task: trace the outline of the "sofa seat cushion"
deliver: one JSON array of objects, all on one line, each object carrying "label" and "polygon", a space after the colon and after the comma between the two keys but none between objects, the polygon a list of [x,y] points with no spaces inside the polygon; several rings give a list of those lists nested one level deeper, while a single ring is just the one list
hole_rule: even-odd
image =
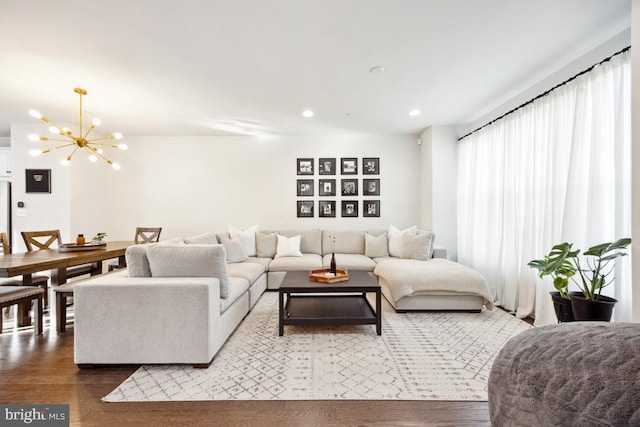
[{"label": "sofa seat cushion", "polygon": [[228,264],[227,268],[229,276],[242,278],[248,281],[249,285],[253,285],[255,282],[266,270],[265,266],[259,263],[249,262],[238,263]]},{"label": "sofa seat cushion", "polygon": [[484,277],[476,271],[464,265],[444,259],[437,258],[426,261],[407,259],[389,259],[378,263],[373,272],[382,278],[388,283],[392,298],[397,301],[404,297],[415,295],[423,295],[427,292],[440,292],[445,291],[477,295],[483,297],[487,309],[493,310],[493,296]]},{"label": "sofa seat cushion", "polygon": [[247,261],[245,262],[261,264],[264,268],[265,271],[268,271],[269,264],[271,263],[272,259],[273,258],[257,257],[249,257]]},{"label": "sofa seat cushion", "polygon": [[229,277],[228,282],[229,286],[228,293],[228,297],[220,297],[220,314],[224,313],[233,303],[249,289],[249,282],[245,279],[238,277]]},{"label": "sofa seat cushion", "polygon": [[[336,253],[335,256],[336,262],[336,266],[338,269],[357,270],[373,271],[376,266],[376,262],[367,256],[359,254],[348,254]],[[331,258],[331,253],[324,255],[323,260],[323,268],[330,268]]]},{"label": "sofa seat cushion", "polygon": [[301,257],[285,257],[277,258],[270,262],[269,267],[269,271],[286,271],[301,270],[318,269],[322,268],[322,259],[321,255],[304,253]]}]

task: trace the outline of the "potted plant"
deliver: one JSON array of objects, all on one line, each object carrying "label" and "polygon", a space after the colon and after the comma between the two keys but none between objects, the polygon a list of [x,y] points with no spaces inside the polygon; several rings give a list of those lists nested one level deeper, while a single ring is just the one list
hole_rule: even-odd
[{"label": "potted plant", "polygon": [[102,242],[103,240],[107,235],[107,234],[103,232],[99,232],[92,238],[92,242]]},{"label": "potted plant", "polygon": [[[554,286],[558,291],[556,295],[552,292],[557,317],[560,322],[575,320],[593,320],[610,321],[613,309],[617,300],[601,295],[601,290],[611,282],[615,266],[610,266],[610,262],[621,256],[627,255],[626,250],[632,240],[628,238],[623,238],[613,242],[602,243],[591,247],[580,256],[580,250],[572,250],[572,243],[565,242],[561,244],[553,246],[549,254],[540,260],[532,260],[527,265],[538,270],[541,278],[549,274],[554,279]],[[580,292],[569,292],[568,288],[570,279],[578,288]],[[572,314],[567,313],[569,301]]]}]

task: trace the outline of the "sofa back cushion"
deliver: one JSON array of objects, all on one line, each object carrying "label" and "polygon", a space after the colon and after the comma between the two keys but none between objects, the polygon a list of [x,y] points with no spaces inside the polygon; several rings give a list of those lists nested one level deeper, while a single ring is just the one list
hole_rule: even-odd
[{"label": "sofa back cushion", "polygon": [[225,248],[227,256],[227,263],[241,263],[247,260],[248,257],[241,243],[237,241],[222,237],[221,239],[221,243]]},{"label": "sofa back cushion", "polygon": [[156,277],[214,277],[220,280],[220,297],[225,298],[229,295],[226,251],[222,245],[196,244],[188,245],[156,245],[147,249],[147,254],[151,276]]},{"label": "sofa back cushion", "polygon": [[147,248],[158,245],[156,244],[139,244],[128,247],[126,250],[125,256],[127,267],[129,277],[151,277],[151,273],[147,253]]},{"label": "sofa back cushion", "polygon": [[322,247],[323,255],[334,252],[344,254],[365,254],[365,238],[366,232],[363,230],[323,230],[322,235]]},{"label": "sofa back cushion", "polygon": [[184,238],[184,244],[218,244],[219,242],[215,233],[211,232],[209,232],[198,235],[187,238]]}]

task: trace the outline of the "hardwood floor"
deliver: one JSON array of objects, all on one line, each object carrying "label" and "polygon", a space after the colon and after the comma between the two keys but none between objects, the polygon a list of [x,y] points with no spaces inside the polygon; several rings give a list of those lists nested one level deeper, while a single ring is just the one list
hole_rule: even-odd
[{"label": "hardwood floor", "polygon": [[101,398],[110,392],[136,370],[137,366],[105,367],[88,370],[78,370],[73,361],[73,325],[68,325],[66,332],[60,334],[45,324],[45,334],[35,338],[30,330],[14,331],[7,329],[0,337],[0,403],[69,404],[71,425],[94,426],[175,426],[316,426],[490,426],[487,402],[420,401],[243,401],[185,402],[133,403],[102,403]]}]

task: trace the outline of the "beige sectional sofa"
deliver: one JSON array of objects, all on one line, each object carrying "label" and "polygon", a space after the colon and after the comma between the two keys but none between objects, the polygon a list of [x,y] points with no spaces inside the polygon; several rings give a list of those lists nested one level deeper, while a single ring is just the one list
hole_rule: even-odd
[{"label": "beige sectional sofa", "polygon": [[321,229],[242,231],[236,229],[229,233],[209,233],[147,245],[136,245],[127,250],[127,270],[107,274],[87,280],[75,286],[75,362],[80,366],[100,364],[157,363],[187,363],[196,366],[207,366],[232,332],[251,309],[266,289],[277,289],[287,271],[329,268],[332,253],[339,269],[368,271],[378,279],[385,297],[396,310],[480,310],[484,305],[491,310],[493,298],[483,277],[471,269],[446,259],[446,250],[433,247],[434,233],[414,228],[399,230],[392,226],[386,230],[325,230]]}]

